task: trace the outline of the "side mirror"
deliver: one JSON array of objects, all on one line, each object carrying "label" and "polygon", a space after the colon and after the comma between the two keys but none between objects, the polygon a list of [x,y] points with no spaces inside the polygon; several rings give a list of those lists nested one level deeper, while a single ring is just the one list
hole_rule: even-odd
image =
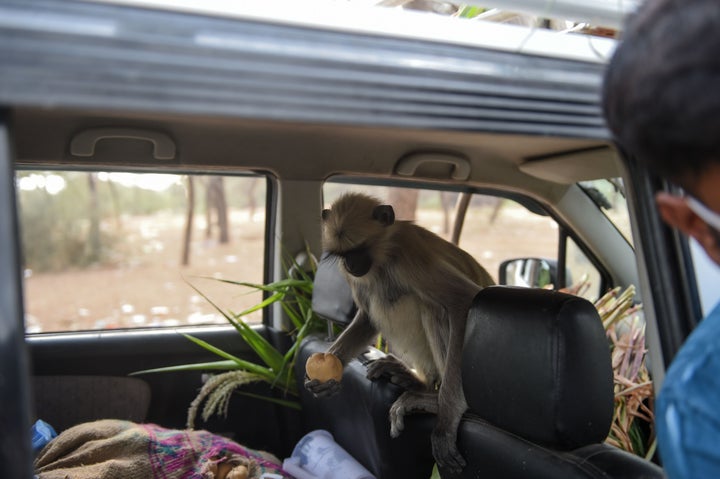
[{"label": "side mirror", "polygon": [[528,287],[543,288],[551,284],[555,290],[565,286],[557,284],[557,265],[556,261],[539,258],[517,258],[503,261],[499,268],[499,283],[504,285]]}]

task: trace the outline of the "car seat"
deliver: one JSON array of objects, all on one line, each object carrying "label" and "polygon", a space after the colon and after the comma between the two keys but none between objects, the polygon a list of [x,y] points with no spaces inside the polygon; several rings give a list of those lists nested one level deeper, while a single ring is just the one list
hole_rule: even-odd
[{"label": "car seat", "polygon": [[119,419],[142,423],[146,418],[150,406],[151,391],[147,382],[141,379],[132,377],[55,375],[35,376],[32,379],[35,419],[41,419],[51,424],[58,433],[76,425],[101,419]]},{"label": "car seat", "polygon": [[[402,392],[401,388],[384,379],[369,381],[365,364],[382,353],[374,348],[347,364],[343,374],[341,391],[333,397],[318,399],[304,388],[305,362],[314,352],[326,352],[332,342],[324,337],[310,336],[301,344],[294,371],[298,384],[302,409],[303,426],[306,431],[325,429],[332,434],[336,442],[379,479],[430,479],[434,462],[431,451],[430,436],[434,422],[434,415],[417,415],[406,418],[405,429],[398,438],[390,438],[389,408]],[[336,262],[321,261],[315,274],[312,303],[313,309],[320,317],[344,327],[352,321],[356,310],[349,287]]]},{"label": "car seat", "polygon": [[469,408],[460,425],[458,433],[458,446],[468,464],[459,475],[440,470],[443,478],[530,478],[534,479],[617,478],[664,478],[661,468],[650,462],[603,442],[609,433],[614,410],[613,377],[609,345],[597,311],[591,303],[579,297],[547,290],[499,286],[484,288],[476,297],[469,312],[462,362],[463,385]]}]

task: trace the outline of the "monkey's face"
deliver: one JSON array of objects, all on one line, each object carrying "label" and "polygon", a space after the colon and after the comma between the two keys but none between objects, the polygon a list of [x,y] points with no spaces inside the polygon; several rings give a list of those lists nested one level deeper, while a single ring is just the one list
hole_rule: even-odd
[{"label": "monkey's face", "polygon": [[355,277],[361,277],[367,274],[378,259],[379,250],[378,246],[388,226],[394,223],[394,212],[391,206],[381,205],[379,201],[363,194],[352,193],[344,195],[335,202],[329,210],[323,210],[322,214],[323,226],[323,248],[325,252],[337,258],[341,258],[345,270]]}]

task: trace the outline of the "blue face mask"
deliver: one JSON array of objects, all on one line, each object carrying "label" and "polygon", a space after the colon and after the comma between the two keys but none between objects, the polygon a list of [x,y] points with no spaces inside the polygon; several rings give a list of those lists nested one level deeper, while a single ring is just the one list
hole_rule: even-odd
[{"label": "blue face mask", "polygon": [[716,231],[720,231],[720,214],[712,210],[695,198],[691,196],[686,196],[685,199],[687,206],[700,218],[709,226]]}]

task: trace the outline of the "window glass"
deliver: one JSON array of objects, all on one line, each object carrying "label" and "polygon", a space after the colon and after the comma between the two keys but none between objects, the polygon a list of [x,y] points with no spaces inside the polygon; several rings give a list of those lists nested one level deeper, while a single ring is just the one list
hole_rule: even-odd
[{"label": "window glass", "polygon": [[533,258],[556,259],[558,250],[558,224],[550,217],[536,214],[515,201],[494,196],[476,194],[472,196],[460,238],[459,246],[473,255],[489,272],[498,281],[500,264],[506,260],[514,258]]},{"label": "window glass", "polygon": [[[203,296],[209,298],[224,310],[240,311],[258,302],[262,297],[239,286],[227,284],[217,279],[259,283],[263,282],[264,258],[266,179],[259,176],[214,176],[65,171],[19,171],[16,176],[20,223],[22,232],[26,325],[27,333],[208,324],[225,324],[225,320]],[[248,317],[248,321],[261,321],[261,313]]]},{"label": "window glass", "polygon": [[717,286],[720,282],[720,269],[707,255],[703,248],[692,238],[688,238],[692,258],[698,291],[703,312],[703,316],[707,316],[716,306],[720,301],[720,290]]},{"label": "window glass", "polygon": [[631,245],[633,244],[629,211],[625,194],[625,188],[622,178],[610,178],[588,181],[584,181],[579,184],[582,189],[592,198],[597,206],[622,234]]},{"label": "window glass", "polygon": [[569,276],[566,282],[571,286],[576,286],[581,282],[586,282],[587,286],[577,291],[577,294],[593,302],[600,298],[602,279],[600,273],[594,265],[572,238],[568,238],[566,256],[566,266]]}]

